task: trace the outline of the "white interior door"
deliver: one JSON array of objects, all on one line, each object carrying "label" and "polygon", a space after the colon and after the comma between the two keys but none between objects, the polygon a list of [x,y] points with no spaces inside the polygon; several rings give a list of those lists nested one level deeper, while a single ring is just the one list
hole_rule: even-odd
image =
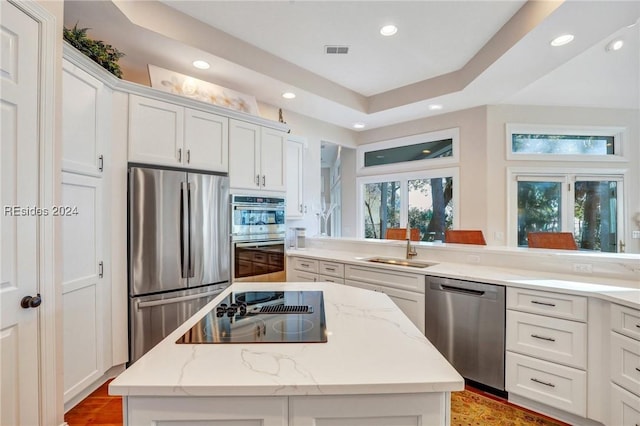
[{"label": "white interior door", "polygon": [[2,1],[0,7],[1,16],[0,43],[1,116],[0,197],[3,211],[0,219],[0,425],[38,425],[40,411],[38,347],[38,309],[20,307],[23,296],[35,296],[39,292],[38,223],[39,218],[37,210],[39,197],[38,88],[39,78],[39,24],[6,1]]}]

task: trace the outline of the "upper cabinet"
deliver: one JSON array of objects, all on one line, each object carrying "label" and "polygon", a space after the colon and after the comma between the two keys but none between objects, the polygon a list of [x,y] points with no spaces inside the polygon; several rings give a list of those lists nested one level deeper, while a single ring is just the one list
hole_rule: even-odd
[{"label": "upper cabinet", "polygon": [[99,177],[104,169],[104,151],[109,133],[111,116],[110,109],[111,90],[100,81],[78,67],[65,60],[63,64],[63,94],[62,98],[63,112],[62,128],[63,136],[63,152],[62,167],[63,171]]},{"label": "upper cabinet", "polygon": [[262,190],[282,192],[286,191],[285,165],[286,145],[287,134],[284,132],[233,119],[229,123],[229,155],[230,187],[235,189]]},{"label": "upper cabinet", "polygon": [[191,109],[165,102],[130,94],[129,101],[129,161],[223,172],[228,172],[228,118],[209,113]]},{"label": "upper cabinet", "polygon": [[290,219],[298,219],[303,217],[306,209],[304,204],[303,189],[303,172],[304,152],[306,140],[302,138],[293,136],[289,136],[286,148],[286,163],[287,167],[286,182],[287,199],[286,212],[286,217]]}]

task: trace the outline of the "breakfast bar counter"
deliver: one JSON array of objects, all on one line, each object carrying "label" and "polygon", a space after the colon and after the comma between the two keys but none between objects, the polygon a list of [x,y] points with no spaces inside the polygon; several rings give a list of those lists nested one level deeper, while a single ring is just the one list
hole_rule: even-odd
[{"label": "breakfast bar counter", "polygon": [[[364,424],[389,426],[411,424],[448,425],[450,392],[464,389],[463,379],[424,336],[386,295],[337,284],[319,283],[235,283],[114,380],[110,385],[110,394],[123,395],[124,419],[130,425],[149,425],[165,421],[169,424],[220,424],[233,420],[239,425],[310,425],[326,416],[330,425]],[[253,291],[321,291],[324,299],[327,341],[310,343],[254,343],[180,344],[175,343],[229,294]]]}]

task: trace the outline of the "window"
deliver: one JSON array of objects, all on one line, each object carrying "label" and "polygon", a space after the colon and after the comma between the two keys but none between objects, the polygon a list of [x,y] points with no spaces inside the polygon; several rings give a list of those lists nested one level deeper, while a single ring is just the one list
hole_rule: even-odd
[{"label": "window", "polygon": [[455,224],[454,207],[457,203],[457,197],[458,191],[456,185],[458,174],[458,169],[443,169],[437,170],[369,177],[358,177],[358,186],[360,193],[360,201],[361,234],[366,238],[384,239],[387,228],[406,227],[408,222],[411,228],[416,228],[420,230],[420,240],[425,241],[444,241],[444,230],[451,229]]},{"label": "window", "polygon": [[516,124],[507,124],[506,130],[507,138],[507,156],[509,160],[580,161],[618,161],[623,160],[623,136],[626,129],[617,127],[588,127],[556,126],[552,127],[536,125]]},{"label": "window", "polygon": [[422,170],[426,168],[441,167],[456,164],[458,161],[459,129],[455,128],[409,136],[391,140],[362,145],[358,149],[358,170],[360,175],[391,173],[413,170]]},{"label": "window", "polygon": [[564,174],[528,174],[524,172],[514,172],[517,209],[514,218],[517,228],[517,245],[527,247],[527,232],[572,232],[580,249],[607,252],[616,252],[622,231],[622,193],[623,175],[591,174],[570,173]]}]

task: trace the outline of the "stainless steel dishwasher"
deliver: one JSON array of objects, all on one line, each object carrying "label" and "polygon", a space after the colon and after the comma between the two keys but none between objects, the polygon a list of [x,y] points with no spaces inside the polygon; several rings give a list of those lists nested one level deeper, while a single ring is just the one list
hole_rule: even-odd
[{"label": "stainless steel dishwasher", "polygon": [[425,333],[427,337],[463,377],[504,392],[505,326],[505,287],[496,285],[436,277],[426,277],[426,294]]}]

